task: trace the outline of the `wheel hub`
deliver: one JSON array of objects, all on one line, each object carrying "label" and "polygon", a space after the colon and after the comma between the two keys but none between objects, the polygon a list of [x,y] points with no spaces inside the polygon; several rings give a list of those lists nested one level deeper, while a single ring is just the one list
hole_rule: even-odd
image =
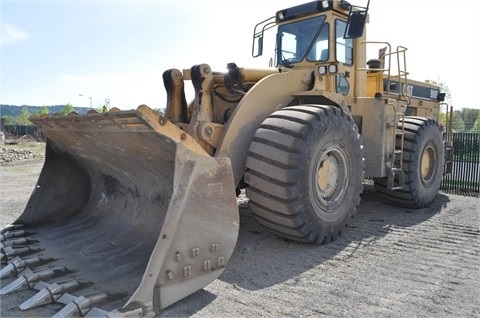
[{"label": "wheel hub", "polygon": [[332,195],[335,190],[337,186],[339,174],[339,168],[337,159],[334,156],[328,155],[324,159],[320,164],[317,173],[317,185],[319,190],[319,194],[321,198],[326,198]]},{"label": "wheel hub", "polygon": [[425,149],[422,154],[420,165],[420,173],[422,181],[424,184],[428,184],[432,179],[434,175],[436,159],[435,158],[436,154],[435,149],[431,146],[433,145],[428,145]]}]

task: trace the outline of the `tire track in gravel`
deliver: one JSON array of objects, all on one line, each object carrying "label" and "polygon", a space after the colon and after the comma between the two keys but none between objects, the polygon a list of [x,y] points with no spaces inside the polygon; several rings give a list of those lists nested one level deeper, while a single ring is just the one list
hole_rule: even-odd
[{"label": "tire track in gravel", "polygon": [[[467,298],[478,294],[479,289],[478,276],[480,272],[479,259],[479,229],[474,226],[444,222],[445,219],[452,220],[452,215],[433,214],[424,221],[419,215],[413,215],[409,222],[405,219],[406,215],[397,208],[383,210],[383,218],[372,218],[372,214],[359,212],[359,215],[353,225],[357,235],[348,234],[349,239],[353,239],[351,243],[343,242],[346,248],[342,252],[351,254],[347,257],[355,259],[355,270],[359,269],[354,283],[363,287],[361,291],[349,288],[351,282],[344,284],[337,281],[326,287],[324,281],[315,288],[330,290],[336,296],[344,299],[343,303],[349,300],[355,301],[362,295],[368,295],[367,299],[374,297],[376,301],[363,300],[362,309],[356,308],[355,313],[371,312],[380,313],[384,310],[376,307],[388,305],[401,308],[410,307],[415,308],[416,316],[436,314],[441,313],[475,317],[479,312],[478,300],[471,299],[470,309],[463,309],[464,302],[456,302],[459,286],[467,292]],[[352,277],[352,268],[340,271],[337,276]],[[337,317],[334,306],[329,310],[321,312]],[[372,222],[386,224],[380,228],[367,226]],[[330,261],[339,263],[348,260],[336,257]],[[389,315],[406,316],[406,312],[390,313]],[[370,266],[377,263],[382,265],[375,268]],[[381,281],[381,294],[377,293]],[[334,246],[327,246],[327,249],[334,249]],[[403,214],[401,218],[397,217],[399,213]],[[418,210],[418,214],[426,212]],[[415,224],[418,219],[422,223]],[[478,226],[478,213],[476,217]]]},{"label": "tire track in gravel", "polygon": [[[421,316],[442,315],[475,316],[479,311],[478,301],[470,295],[477,295],[479,286],[475,274],[479,274],[478,231],[475,227],[466,225],[445,223],[444,219],[451,219],[451,215],[446,216],[433,209],[420,210],[415,213],[401,213],[401,208],[382,208],[382,218],[362,207],[359,215],[353,223],[352,229],[346,231],[345,237],[321,248],[327,255],[334,254],[329,259],[319,258],[323,262],[314,268],[312,275],[300,274],[300,279],[288,280],[283,284],[283,293],[301,294],[287,303],[287,308],[298,302],[306,303],[310,314],[319,314],[329,316],[359,315],[380,316],[386,315],[403,317],[409,315]],[[322,305],[308,302],[313,290],[322,295]],[[277,298],[282,297],[275,294],[262,295],[262,301],[268,302],[278,302]],[[375,228],[368,227],[370,223],[385,224]],[[319,273],[335,272],[333,277]],[[361,304],[356,306],[344,308],[350,303]],[[284,314],[292,313],[282,306]],[[467,295],[459,291],[459,287],[467,291]],[[254,306],[262,306],[262,302],[256,302]],[[468,300],[457,301],[463,297]],[[464,309],[465,302],[470,304]]]}]

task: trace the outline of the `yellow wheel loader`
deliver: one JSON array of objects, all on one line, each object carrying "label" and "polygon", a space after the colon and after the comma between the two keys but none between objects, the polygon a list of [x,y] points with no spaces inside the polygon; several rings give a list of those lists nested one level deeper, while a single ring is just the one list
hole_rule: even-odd
[{"label": "yellow wheel loader", "polygon": [[[406,47],[391,48],[388,42],[368,42],[365,38],[365,25],[368,21],[368,6],[354,6],[346,1],[313,1],[278,11],[275,16],[260,23],[254,29],[252,56],[262,55],[264,35],[276,26],[275,68],[255,69],[238,67],[235,63],[228,64],[226,72],[213,72],[206,63],[185,70],[169,69],[163,75],[167,96],[166,114],[161,115],[143,104],[135,110],[122,111],[114,108],[105,113],[34,116],[30,118],[47,138],[45,163],[37,184],[22,215],[12,224],[1,228],[2,286],[0,296],[32,288],[39,292],[19,304],[20,309],[34,312],[36,307],[54,303],[65,304],[54,317],[106,316],[113,317],[153,316],[164,308],[209,284],[223,272],[235,248],[239,227],[236,195],[244,187],[251,211],[259,223],[274,234],[298,242],[322,244],[335,239],[345,230],[359,203],[365,177],[372,178],[376,189],[385,201],[415,208],[428,206],[437,194],[442,176],[451,166],[452,143],[444,135],[437,122],[444,95],[434,83],[411,81],[404,66]],[[191,81],[195,90],[194,101],[186,103],[184,81]],[[380,46],[373,59],[366,60],[371,46]]]}]

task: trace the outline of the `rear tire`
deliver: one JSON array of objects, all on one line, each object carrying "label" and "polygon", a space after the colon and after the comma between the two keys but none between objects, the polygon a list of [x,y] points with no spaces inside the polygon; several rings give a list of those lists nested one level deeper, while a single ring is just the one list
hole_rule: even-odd
[{"label": "rear tire", "polygon": [[246,194],[249,199],[249,207],[258,222],[269,231],[279,236],[299,242],[319,244],[333,240],[340,235],[350,218],[356,213],[363,187],[363,148],[361,138],[357,128],[352,119],[340,109],[329,106],[303,105],[284,108],[274,113],[265,120],[254,135],[247,158],[245,180],[247,184]]},{"label": "rear tire", "polygon": [[[401,206],[417,208],[422,208],[431,204],[439,190],[443,174],[443,169],[445,161],[445,154],[442,133],[438,124],[432,119],[420,117],[405,117],[404,122],[404,136],[403,167],[405,175],[405,185],[404,189],[395,191],[387,189],[387,178],[374,178],[374,186],[381,199],[387,203]],[[397,139],[398,145],[401,139]]]}]

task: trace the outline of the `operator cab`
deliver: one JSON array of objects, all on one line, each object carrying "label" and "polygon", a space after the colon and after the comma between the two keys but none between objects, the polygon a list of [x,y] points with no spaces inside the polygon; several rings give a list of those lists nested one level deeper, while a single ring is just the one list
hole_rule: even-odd
[{"label": "operator cab", "polygon": [[295,63],[299,63],[305,60],[309,62],[326,62],[329,58],[329,23],[325,23],[326,17],[323,15],[303,20],[284,24],[279,26],[277,36],[276,63],[277,67],[283,66],[286,67],[293,67]]},{"label": "operator cab", "polygon": [[[279,11],[271,18],[261,22],[255,27],[252,54],[254,58],[263,54],[263,36],[265,31],[278,24],[278,29],[276,41],[275,65],[279,68],[285,67],[290,68],[299,65],[335,61],[349,65],[353,65],[353,40],[362,36],[366,20],[369,1],[366,7],[354,7],[346,1],[315,1]],[[331,48],[330,38],[335,38],[335,49]]]}]

